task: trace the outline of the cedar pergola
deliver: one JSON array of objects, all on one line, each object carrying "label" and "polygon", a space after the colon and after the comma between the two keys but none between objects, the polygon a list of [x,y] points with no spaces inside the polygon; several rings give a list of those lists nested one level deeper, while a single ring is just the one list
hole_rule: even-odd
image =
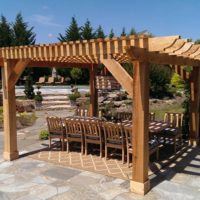
[{"label": "cedar pergola", "polygon": [[[149,90],[149,63],[162,64],[169,64],[179,73],[184,80],[186,79],[190,80],[191,90],[190,115],[190,144],[196,146],[199,142],[199,126],[200,92],[200,46],[186,40],[180,38],[180,36],[158,37],[151,38],[144,36],[131,36],[108,39],[98,39],[86,41],[80,41],[61,43],[36,45],[30,46],[20,46],[16,47],[0,48],[0,64],[2,72],[4,123],[4,151],[3,155],[5,160],[13,160],[19,157],[17,145],[16,122],[16,113],[15,84],[26,67],[82,67],[90,69],[90,111],[91,115],[95,116],[97,112],[97,93],[95,85],[95,78],[97,65],[102,62],[115,78],[133,98],[133,154],[133,177],[130,184],[132,191],[141,194],[145,194],[150,188],[150,183],[148,177],[148,165],[149,161],[148,142]],[[120,64],[132,62],[134,66],[134,74],[132,78],[123,68]],[[184,70],[183,66],[191,66],[193,71],[189,74]]]}]

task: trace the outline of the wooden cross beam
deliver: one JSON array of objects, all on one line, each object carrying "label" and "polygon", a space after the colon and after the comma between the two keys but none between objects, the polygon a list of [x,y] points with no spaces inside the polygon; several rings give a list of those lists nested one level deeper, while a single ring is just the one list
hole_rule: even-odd
[{"label": "wooden cross beam", "polygon": [[192,59],[181,56],[171,55],[168,54],[163,51],[164,52],[159,52],[153,51],[155,52],[149,52],[145,49],[131,46],[126,46],[125,48],[128,55],[129,55],[130,59],[135,60],[145,61],[146,62],[160,64],[166,64],[179,65],[196,66],[200,66],[200,61],[198,60],[192,60]]},{"label": "wooden cross beam", "polygon": [[128,73],[116,60],[112,59],[105,59],[101,61],[104,65],[111,73],[115,78],[122,86],[127,92],[130,96],[132,99],[133,95],[133,79]]},{"label": "wooden cross beam", "polygon": [[9,85],[8,86],[8,91],[15,87],[15,85],[21,75],[26,67],[30,61],[30,59],[25,59],[27,60],[21,60],[17,61],[17,62],[11,72],[8,78]]}]

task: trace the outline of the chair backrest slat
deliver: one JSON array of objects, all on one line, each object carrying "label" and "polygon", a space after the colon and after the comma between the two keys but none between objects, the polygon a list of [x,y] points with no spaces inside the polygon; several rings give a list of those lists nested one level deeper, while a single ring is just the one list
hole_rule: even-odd
[{"label": "chair backrest slat", "polygon": [[166,114],[165,112],[164,118],[164,122],[168,123],[171,127],[181,128],[182,127],[183,117],[183,113],[171,113],[167,112]]},{"label": "chair backrest slat", "polygon": [[63,128],[62,119],[58,117],[47,117],[47,123],[50,134],[52,132],[62,132],[63,130]]},{"label": "chair backrest slat", "polygon": [[83,132],[82,126],[80,120],[71,118],[66,118],[64,121],[66,132],[68,134],[72,134],[70,135],[74,134],[74,135],[78,134],[82,134]]},{"label": "chair backrest slat", "polygon": [[106,122],[102,123],[102,124],[104,132],[104,136],[106,140],[113,140],[111,141],[117,140],[115,141],[123,140],[124,136],[123,129],[121,124],[117,124],[109,122]]},{"label": "chair backrest slat", "polygon": [[94,120],[88,120],[83,122],[85,136],[92,136],[101,137],[101,132],[100,123],[98,121]]}]

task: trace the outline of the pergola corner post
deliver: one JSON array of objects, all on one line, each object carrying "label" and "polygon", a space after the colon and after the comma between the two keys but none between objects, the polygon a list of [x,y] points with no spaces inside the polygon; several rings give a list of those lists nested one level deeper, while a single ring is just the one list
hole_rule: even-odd
[{"label": "pergola corner post", "polygon": [[190,80],[191,95],[190,110],[190,132],[189,141],[190,145],[195,146],[196,146],[199,144],[200,140],[200,134],[199,136],[200,126],[199,122],[200,114],[200,76],[200,68],[198,67],[193,67],[193,69],[191,73]]},{"label": "pergola corner post", "polygon": [[16,120],[16,104],[15,89],[15,85],[21,74],[22,73],[29,62],[29,60],[22,60],[16,61],[14,60],[4,59],[3,63],[2,72],[2,80],[3,100],[3,104],[4,124],[4,151],[3,156],[5,160],[12,160],[16,159],[20,156],[19,155],[17,147],[17,141]]},{"label": "pergola corner post", "polygon": [[130,188],[132,192],[143,195],[147,193],[150,189],[150,182],[148,178],[149,152],[148,144],[149,136],[148,124],[149,122],[149,68],[148,63],[139,61],[134,61],[133,64],[134,68],[133,83],[133,131],[132,129],[133,139],[132,143],[133,147],[133,160],[132,158],[133,166],[133,170],[132,179],[130,182]]},{"label": "pergola corner post", "polygon": [[3,99],[3,104],[4,124],[4,151],[3,156],[5,160],[13,160],[18,158],[19,156],[17,148],[17,142],[16,123],[16,106],[15,91],[15,87],[10,87],[9,77],[11,76],[13,68],[15,64],[13,61],[8,60],[4,60],[4,67],[2,67],[2,79]]},{"label": "pergola corner post", "polygon": [[96,87],[95,82],[96,76],[97,66],[96,66],[92,64],[90,70],[89,68],[90,72],[90,79],[89,83],[90,89],[90,107],[89,105],[90,116],[97,116],[98,112],[97,114],[98,106],[98,96]]}]

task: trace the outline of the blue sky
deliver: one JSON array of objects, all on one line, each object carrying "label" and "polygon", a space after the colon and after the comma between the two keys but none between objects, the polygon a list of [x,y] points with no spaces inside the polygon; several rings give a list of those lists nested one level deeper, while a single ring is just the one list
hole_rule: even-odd
[{"label": "blue sky", "polygon": [[64,33],[64,31],[69,25],[72,16],[75,16],[80,26],[84,24],[87,18],[91,21],[93,27],[96,28],[101,24],[104,29],[106,34],[109,34],[111,28],[113,28],[116,34],[119,36],[124,26],[128,33],[133,26],[138,31],[142,31],[146,29],[153,33],[156,36],[177,35],[181,35],[182,38],[191,38],[195,40],[200,37],[200,29],[199,25],[200,21],[200,0],[118,0],[0,0],[0,14],[3,14],[7,18],[9,22],[13,22],[17,13],[21,12],[26,22],[28,22],[30,26],[34,26],[34,30],[37,35],[37,43],[45,43],[58,42],[57,37],[59,33]]}]

